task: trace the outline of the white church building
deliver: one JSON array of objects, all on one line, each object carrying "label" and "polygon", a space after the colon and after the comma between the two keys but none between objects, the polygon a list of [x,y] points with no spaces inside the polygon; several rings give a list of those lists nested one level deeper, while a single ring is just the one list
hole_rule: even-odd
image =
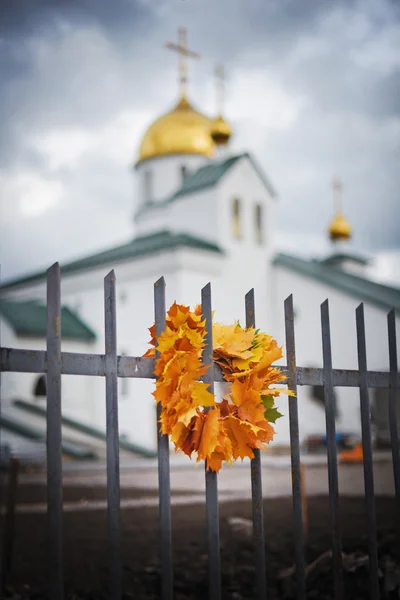
[{"label": "white church building", "polygon": [[[394,307],[400,312],[400,288],[379,284],[368,276],[368,260],[350,249],[350,225],[338,211],[331,225],[332,253],[324,258],[310,260],[273,251],[274,215],[278,199],[271,182],[250,152],[233,155],[229,153],[230,125],[221,117],[212,119],[195,110],[183,92],[176,106],[153,123],[144,134],[135,166],[135,237],[127,243],[61,266],[62,330],[62,350],[78,352],[104,353],[104,277],[111,269],[115,269],[117,290],[117,341],[119,355],[140,356],[148,349],[149,327],[154,321],[153,286],[158,277],[165,276],[167,306],[175,302],[192,305],[200,302],[201,287],[211,281],[213,306],[218,320],[227,323],[238,319],[244,323],[244,296],[253,287],[255,291],[257,326],[271,334],[284,346],[284,299],[293,293],[298,366],[322,367],[320,304],[328,297],[330,306],[333,364],[335,368],[358,369],[355,310],[362,301],[365,305],[368,369],[388,370],[387,312]],[[41,272],[4,283],[0,288],[1,346],[28,349],[45,349],[46,295],[46,272]],[[13,443],[30,427],[44,430],[43,414],[46,406],[46,377],[35,374],[3,373],[1,378],[2,434]],[[151,394],[155,382],[148,380],[119,379],[119,412],[120,434],[126,443],[150,453],[156,448],[155,402]],[[105,432],[105,383],[103,378],[64,375],[62,382],[63,417],[86,427]],[[299,388],[300,439],[325,432],[324,404],[320,389]],[[359,397],[357,389],[336,388],[337,431],[360,433]],[[287,399],[283,395],[278,404],[284,416],[276,424],[275,445],[287,446],[289,442]],[[385,430],[387,407],[384,394],[380,391],[381,409],[374,409],[376,419]],[[64,434],[71,441],[83,440],[73,427]],[[376,391],[370,390],[373,408],[378,397]]]}]

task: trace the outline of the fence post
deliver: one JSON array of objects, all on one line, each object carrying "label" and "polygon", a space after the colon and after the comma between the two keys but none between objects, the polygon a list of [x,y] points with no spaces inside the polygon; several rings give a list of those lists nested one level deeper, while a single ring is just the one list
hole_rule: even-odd
[{"label": "fence post", "polygon": [[380,591],[378,575],[378,560],[376,530],[376,519],[374,490],[373,465],[370,414],[370,410],[367,375],[367,364],[365,330],[364,309],[363,302],[356,308],[357,345],[359,370],[360,406],[361,417],[362,437],[365,492],[367,509],[367,524],[369,547],[369,558],[370,584],[371,600],[380,600]]},{"label": "fence post", "polygon": [[4,594],[8,582],[12,567],[13,554],[15,530],[15,513],[19,466],[19,459],[11,456],[9,464],[9,471],[7,495],[6,513],[4,520],[4,529],[3,536],[1,564],[0,597]]},{"label": "fence post", "polygon": [[294,319],[293,306],[293,298],[291,294],[285,301],[285,322],[286,344],[288,376],[288,389],[295,393],[294,397],[288,396],[289,412],[290,441],[291,451],[292,481],[292,489],[294,520],[294,535],[295,555],[297,586],[297,600],[306,600],[305,567],[304,544],[304,534],[302,510],[301,478],[298,409],[297,386],[297,374],[295,344]]},{"label": "fence post", "polygon": [[51,600],[63,600],[64,594],[63,567],[63,526],[62,453],[61,398],[61,309],[60,286],[60,265],[56,263],[47,271],[47,421],[46,425],[47,447],[47,492],[48,514],[48,544],[49,594]]},{"label": "fence post", "polygon": [[[262,481],[261,460],[261,453],[259,448],[253,449],[254,457],[251,461],[251,478],[252,500],[253,536],[255,564],[255,571],[257,596],[259,600],[265,600],[267,596],[266,575],[265,550],[264,520],[263,509]],[[246,327],[255,327],[255,308],[254,289],[252,289],[245,295]]]},{"label": "fence post", "polygon": [[107,501],[109,548],[109,590],[110,600],[120,600],[122,592],[121,541],[120,504],[119,442],[118,415],[118,388],[117,363],[116,314],[115,279],[115,274],[113,270],[104,279],[105,338],[105,368],[106,390],[106,440],[107,462]]},{"label": "fence post", "polygon": [[400,540],[400,464],[399,441],[398,422],[397,399],[398,388],[397,384],[398,374],[398,365],[397,350],[396,329],[395,310],[392,308],[387,317],[388,327],[389,349],[390,371],[389,404],[389,421],[394,478],[396,498],[397,516],[397,529]]},{"label": "fence post", "polygon": [[328,474],[329,486],[329,496],[332,536],[332,558],[334,579],[335,597],[336,600],[342,600],[344,596],[343,583],[343,565],[341,547],[341,537],[339,507],[339,494],[338,473],[334,397],[332,361],[331,344],[329,310],[329,304],[327,299],[321,306],[321,319],[323,362],[324,396],[325,402],[325,413],[327,440]]},{"label": "fence post", "polygon": [[[219,519],[218,494],[218,476],[216,472],[207,469],[205,474],[206,486],[206,504],[208,535],[208,556],[209,578],[209,600],[221,600],[221,577],[220,554]],[[212,327],[212,315],[211,286],[209,282],[201,291],[202,311],[202,315],[206,322],[206,335],[205,346],[203,350],[203,365],[209,367],[203,377],[203,381],[209,385],[209,391],[214,394],[214,373],[213,350]],[[207,407],[205,411],[214,410],[210,407]]]},{"label": "fence post", "polygon": [[[161,553],[161,580],[162,600],[172,600],[173,596],[173,574],[171,528],[170,472],[169,449],[169,436],[161,433],[161,426],[160,422],[161,412],[161,404],[157,404],[158,444],[158,463],[159,497],[160,531]],[[165,329],[166,323],[165,281],[163,276],[154,285],[155,334],[157,339]],[[156,351],[156,359],[160,356]]]}]

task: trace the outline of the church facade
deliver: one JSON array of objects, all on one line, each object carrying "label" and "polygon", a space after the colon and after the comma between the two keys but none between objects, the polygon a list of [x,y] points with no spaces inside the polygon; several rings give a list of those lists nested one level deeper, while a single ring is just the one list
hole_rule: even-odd
[{"label": "church facade", "polygon": [[[104,353],[104,316],[103,279],[111,269],[115,269],[117,289],[117,340],[119,355],[142,356],[148,347],[148,328],[154,321],[153,284],[163,275],[165,279],[167,307],[175,301],[192,306],[200,301],[201,288],[211,281],[215,318],[223,322],[244,321],[244,296],[253,287],[255,291],[257,327],[270,332],[284,347],[285,338],[283,304],[286,297],[293,293],[298,366],[322,367],[320,304],[328,297],[330,304],[333,362],[334,368],[357,369],[355,310],[360,302],[365,302],[368,362],[368,369],[389,370],[386,315],[391,308],[400,309],[400,289],[375,283],[367,277],[367,260],[352,253],[346,245],[351,235],[350,227],[338,208],[330,229],[333,245],[331,255],[322,260],[309,260],[273,252],[274,217],[277,195],[271,183],[251,153],[229,154],[230,126],[221,115],[212,119],[195,110],[183,92],[176,106],[153,123],[144,135],[135,167],[136,191],[135,219],[136,235],[130,242],[61,266],[62,282],[62,347],[65,351]],[[0,319],[2,347],[45,349],[45,321],[46,273],[38,273],[24,278],[4,283],[0,288]],[[119,420],[121,437],[151,452],[156,447],[155,404],[152,394],[153,381],[119,379]],[[62,380],[64,416],[105,431],[105,384],[102,378],[64,375]],[[30,413],[22,412],[15,401],[45,407],[45,377],[34,374],[4,373],[1,380],[2,412],[16,423],[32,422],[39,427],[44,425]],[[325,432],[324,404],[320,389],[299,388],[300,439]],[[357,389],[336,389],[337,431],[360,433],[359,397]],[[284,417],[277,422],[274,445],[289,445],[287,400],[283,396],[278,405]],[[15,431],[8,434],[12,440],[19,436]],[[371,401],[375,402],[375,391],[371,390]]]}]

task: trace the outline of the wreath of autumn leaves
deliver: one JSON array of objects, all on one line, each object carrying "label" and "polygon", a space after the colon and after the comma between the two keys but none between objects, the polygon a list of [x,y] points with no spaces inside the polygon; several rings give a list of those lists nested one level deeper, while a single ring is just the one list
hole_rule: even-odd
[{"label": "wreath of autumn leaves", "polygon": [[157,402],[161,404],[161,432],[170,436],[176,451],[181,450],[190,457],[193,453],[197,453],[197,461],[206,460],[207,469],[219,472],[223,461],[230,463],[239,458],[254,457],[254,448],[260,448],[273,439],[275,432],[272,424],[281,416],[274,404],[274,399],[282,393],[292,394],[287,390],[270,386],[286,381],[280,370],[270,365],[282,356],[282,349],[272,337],[253,328],[242,328],[239,323],[228,325],[213,322],[213,361],[220,366],[225,381],[230,383],[230,392],[219,403],[208,389],[209,385],[198,380],[205,374],[207,367],[202,364],[202,351],[205,345],[206,330],[200,305],[191,312],[190,307],[173,303],[167,314],[165,331],[156,339],[154,324],[150,329],[152,348],[143,356],[154,358],[157,350],[159,354],[155,364],[156,386],[153,394]]}]

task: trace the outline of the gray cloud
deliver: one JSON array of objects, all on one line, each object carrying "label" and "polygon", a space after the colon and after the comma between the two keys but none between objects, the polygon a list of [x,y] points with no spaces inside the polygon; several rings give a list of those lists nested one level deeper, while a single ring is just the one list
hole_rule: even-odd
[{"label": "gray cloud", "polygon": [[[6,0],[0,7],[0,85],[3,92],[0,97],[0,178],[12,181],[21,173],[35,173],[46,182],[58,181],[63,188],[57,203],[39,216],[23,218],[9,205],[11,196],[1,198],[3,277],[76,256],[125,239],[134,231],[131,219],[134,201],[134,188],[130,169],[143,131],[155,116],[168,109],[176,97],[176,59],[162,48],[165,41],[174,37],[179,24],[188,26],[190,44],[203,55],[201,61],[191,65],[191,96],[203,110],[214,110],[211,75],[215,61],[224,61],[228,75],[226,113],[232,116],[236,133],[232,147],[253,151],[279,191],[278,227],[295,241],[297,235],[323,236],[332,213],[330,182],[334,172],[339,172],[345,183],[345,209],[355,228],[357,245],[366,249],[400,246],[398,194],[399,184],[399,53],[400,21],[399,4],[390,0],[357,0],[319,1],[211,0],[109,1],[103,0]],[[65,136],[65,146],[84,144],[78,159],[55,160]],[[128,115],[115,136],[111,135],[117,115]]]}]

